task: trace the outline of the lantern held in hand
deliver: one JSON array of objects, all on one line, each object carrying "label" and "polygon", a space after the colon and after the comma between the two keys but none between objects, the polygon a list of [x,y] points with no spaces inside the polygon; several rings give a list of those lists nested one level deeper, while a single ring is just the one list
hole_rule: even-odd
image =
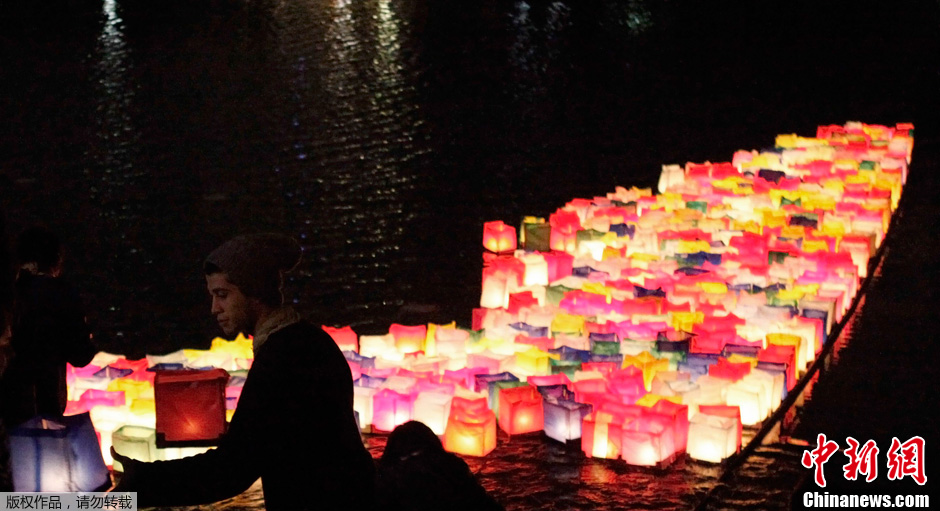
[{"label": "lantern held in hand", "polygon": [[226,410],[225,387],[229,377],[228,373],[221,369],[199,370],[162,371],[157,373],[154,384],[157,442],[211,442],[220,438],[226,429]]}]

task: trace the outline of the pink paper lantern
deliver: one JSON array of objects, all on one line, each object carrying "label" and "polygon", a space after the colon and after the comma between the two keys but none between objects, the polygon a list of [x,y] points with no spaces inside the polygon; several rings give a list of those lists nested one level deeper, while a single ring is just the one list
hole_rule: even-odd
[{"label": "pink paper lantern", "polygon": [[646,466],[655,466],[667,461],[676,453],[675,436],[672,419],[664,415],[648,412],[624,423],[622,427],[621,448],[621,456],[629,465]]},{"label": "pink paper lantern", "polygon": [[675,444],[675,452],[680,453],[686,451],[688,439],[689,423],[689,409],[688,405],[680,404],[675,403],[667,399],[661,399],[651,407],[651,411],[668,417],[672,419]]},{"label": "pink paper lantern", "polygon": [[416,395],[411,393],[400,393],[390,389],[380,389],[373,397],[372,422],[375,429],[386,432],[390,432],[400,425],[412,420],[414,403],[416,399]]}]

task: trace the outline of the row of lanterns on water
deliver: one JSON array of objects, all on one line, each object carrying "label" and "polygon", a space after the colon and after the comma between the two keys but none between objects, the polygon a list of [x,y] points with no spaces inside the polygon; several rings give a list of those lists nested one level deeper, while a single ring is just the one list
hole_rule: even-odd
[{"label": "row of lanterns on water", "polygon": [[[851,122],[843,126],[820,126],[814,139],[782,134],[771,151],[737,151],[730,162],[663,166],[657,196],[648,189],[619,189],[603,197],[573,200],[547,218],[526,217],[517,229],[498,220],[483,225],[484,262],[480,307],[474,310],[470,329],[451,324],[391,325],[386,335],[359,335],[349,327],[324,327],[346,355],[353,374],[356,412],[363,431],[388,431],[409,420],[422,421],[441,437],[447,451],[483,457],[497,446],[497,427],[510,435],[539,432],[560,442],[579,441],[584,454],[644,466],[664,465],[681,455],[708,462],[720,462],[741,448],[743,426],[756,426],[774,411],[823,346],[829,332],[848,310],[872,255],[882,241],[906,180],[913,143],[913,125],[889,127]],[[106,460],[111,442],[142,459],[165,459],[191,454],[195,448],[156,448],[158,437],[163,445],[218,437],[234,407],[252,357],[250,339],[214,340],[210,350],[186,350],[133,362],[102,352],[88,368],[70,370],[70,413],[88,412],[98,432]],[[214,371],[177,371],[210,366]]]}]

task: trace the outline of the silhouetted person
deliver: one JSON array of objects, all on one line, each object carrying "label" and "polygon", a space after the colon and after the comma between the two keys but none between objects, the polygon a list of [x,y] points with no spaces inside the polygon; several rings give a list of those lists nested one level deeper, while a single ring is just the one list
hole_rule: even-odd
[{"label": "silhouetted person", "polygon": [[87,365],[96,353],[79,295],[61,276],[63,261],[62,248],[57,235],[42,227],[33,227],[23,231],[16,241],[15,254],[17,262],[17,271],[15,280],[11,332],[12,358],[0,382],[0,398],[4,423],[11,428],[37,415],[61,416],[67,404],[66,363],[79,367]]},{"label": "silhouetted person", "polygon": [[[12,270],[8,247],[8,240],[4,210],[0,203],[0,385],[2,385],[2,378],[8,363],[12,357],[10,322],[12,305]],[[13,491],[8,437],[4,421],[0,413],[0,492],[8,492]],[[3,397],[0,394],[0,409],[4,408]]]},{"label": "silhouetted person", "polygon": [[377,509],[384,511],[500,511],[504,508],[492,498],[479,483],[465,462],[457,455],[445,451],[441,442],[429,427],[418,421],[410,421],[397,427],[389,436],[386,447],[378,464],[376,483]]},{"label": "silhouetted person", "polygon": [[271,234],[234,237],[210,254],[204,264],[208,291],[212,298],[212,312],[227,337],[241,332],[253,336],[254,359],[229,428],[216,449],[185,459],[144,463],[113,453],[126,470],[115,491],[137,491],[139,506],[195,505],[217,501],[240,494],[260,477],[267,511],[318,509],[369,509],[373,502],[374,462],[364,447],[354,418],[352,377],[349,366],[334,340],[320,328],[301,319],[295,309],[283,305],[282,274],[296,266],[302,254],[299,245],[289,237]]}]

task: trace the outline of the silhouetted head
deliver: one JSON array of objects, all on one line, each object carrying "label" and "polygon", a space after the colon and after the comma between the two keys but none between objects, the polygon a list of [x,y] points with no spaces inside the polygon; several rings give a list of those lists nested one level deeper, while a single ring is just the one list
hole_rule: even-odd
[{"label": "silhouetted head", "polygon": [[444,453],[442,442],[426,424],[416,421],[409,421],[395,428],[389,435],[386,446],[381,459],[382,464],[387,465],[395,464],[415,456],[431,453]]},{"label": "silhouetted head", "polygon": [[259,318],[283,304],[283,274],[297,266],[301,257],[301,248],[293,238],[277,234],[256,234],[239,236],[226,242],[212,252],[203,264],[208,290],[212,299],[211,311],[227,336],[239,333],[253,334]]}]

